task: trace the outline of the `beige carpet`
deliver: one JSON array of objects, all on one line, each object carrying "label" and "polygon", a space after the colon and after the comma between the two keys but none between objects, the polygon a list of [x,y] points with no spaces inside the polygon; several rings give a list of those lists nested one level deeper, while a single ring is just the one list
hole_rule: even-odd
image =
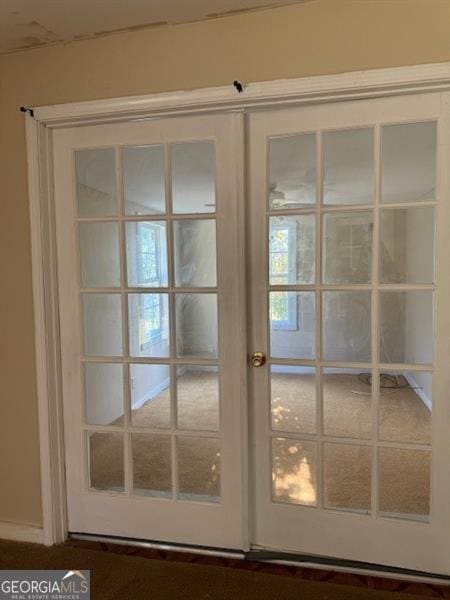
[{"label": "beige carpet", "polygon": [[[171,437],[163,432],[170,427],[170,393],[168,388],[131,413],[132,426],[141,427],[161,428],[161,434],[133,433],[132,438],[134,492],[140,495],[170,496],[172,486]],[[199,438],[188,436],[179,436],[177,440],[178,472],[178,487],[181,498],[217,501],[220,495],[220,457],[218,440],[214,438]],[[218,381],[216,373],[190,370],[178,378],[177,385],[178,402],[177,407],[179,427],[187,431],[198,430],[217,431],[219,423]],[[90,446],[91,472],[91,485],[98,489],[123,489],[124,476],[123,463],[123,438],[121,434],[97,434],[91,435]],[[115,421],[114,425],[123,426],[123,416]]]},{"label": "beige carpet", "polygon": [[[325,443],[323,448],[324,506],[366,512],[371,510],[371,465],[373,458],[372,448],[364,443],[371,437],[372,415],[370,388],[357,374],[329,374],[323,377],[323,431],[325,435],[359,440],[364,444]],[[317,505],[317,447],[314,441],[302,441],[283,437],[283,433],[314,434],[316,430],[315,380],[313,376],[281,373],[272,376],[272,429],[280,434],[273,441],[273,496],[277,501],[310,505]],[[407,450],[399,448],[381,448],[378,455],[380,488],[379,509],[386,513],[400,513],[406,516],[425,515],[429,512],[429,486],[430,456],[427,450]],[[379,437],[385,441],[427,444],[430,439],[430,412],[401,376],[398,388],[382,388],[379,411]],[[177,442],[179,489],[181,497],[216,500],[220,493],[220,465],[218,442],[213,438],[179,436]],[[156,435],[141,433],[132,435],[133,471],[135,494],[171,495],[172,478],[171,459],[172,444],[170,435],[162,433]],[[216,431],[218,422],[217,378],[215,373],[189,371],[178,380],[179,400],[178,417],[181,428]],[[91,436],[91,485],[99,489],[123,489],[123,436],[116,433],[104,434],[96,433]],[[164,427],[170,422],[170,405],[169,390],[165,390],[131,414],[133,425],[141,427]],[[121,418],[113,424],[123,424]]]},{"label": "beige carpet", "polygon": [[[363,439],[369,439],[371,435],[372,415],[370,387],[356,375],[342,374],[325,374],[323,381],[323,431],[325,435]],[[411,387],[403,387],[399,389],[381,388],[379,416],[379,433],[381,441],[389,441],[428,444],[430,440],[430,412]],[[275,374],[272,383],[272,426],[275,430],[304,433],[316,433],[316,383],[313,375]],[[398,382],[403,386],[408,385],[402,376]]]}]

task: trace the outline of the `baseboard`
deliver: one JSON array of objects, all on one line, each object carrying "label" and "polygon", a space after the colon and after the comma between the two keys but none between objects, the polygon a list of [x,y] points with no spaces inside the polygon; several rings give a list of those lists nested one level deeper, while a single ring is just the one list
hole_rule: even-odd
[{"label": "baseboard", "polygon": [[156,385],[151,388],[140,398],[136,400],[132,405],[132,409],[135,410],[140,408],[144,404],[148,401],[154,398],[166,389],[170,384],[170,378],[165,378],[161,383]]},{"label": "baseboard", "polygon": [[403,375],[407,381],[409,385],[413,388],[415,393],[419,396],[423,403],[429,410],[431,413],[432,407],[432,401],[425,392],[422,387],[418,385],[411,373],[404,373]]},{"label": "baseboard", "polygon": [[10,522],[0,521],[0,539],[43,544],[43,528],[35,526]]}]

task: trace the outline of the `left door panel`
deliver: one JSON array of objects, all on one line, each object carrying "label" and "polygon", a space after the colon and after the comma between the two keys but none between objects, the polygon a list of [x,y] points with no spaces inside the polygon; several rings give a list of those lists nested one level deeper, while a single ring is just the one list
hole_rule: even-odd
[{"label": "left door panel", "polygon": [[66,464],[69,531],[242,549],[246,545],[243,524],[242,446],[243,376],[234,377],[246,367],[240,315],[244,304],[239,274],[243,264],[239,259],[239,199],[241,191],[236,163],[243,126],[239,115],[222,115],[163,119],[146,122],[78,127],[54,132],[54,168],[62,357]]}]

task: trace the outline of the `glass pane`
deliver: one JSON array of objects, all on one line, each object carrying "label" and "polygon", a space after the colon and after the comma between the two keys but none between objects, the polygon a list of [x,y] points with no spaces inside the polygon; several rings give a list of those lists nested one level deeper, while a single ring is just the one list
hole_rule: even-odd
[{"label": "glass pane", "polygon": [[315,280],[315,215],[306,215],[270,217],[269,252],[269,276],[271,285],[306,284],[313,284]]},{"label": "glass pane", "polygon": [[85,288],[100,287],[120,287],[119,232],[117,223],[79,223],[79,230],[80,261],[81,281],[81,287]]},{"label": "glass pane", "polygon": [[169,317],[168,294],[128,294],[129,332],[130,356],[139,357],[167,357],[170,355],[169,342]]},{"label": "glass pane", "polygon": [[164,161],[164,149],[162,145],[144,146],[126,147],[122,149],[123,179],[125,214],[130,215],[161,214],[165,212],[165,184]]},{"label": "glass pane", "polygon": [[172,166],[172,205],[174,213],[208,213],[215,212],[215,160],[214,143],[209,141],[174,144],[171,146]]},{"label": "glass pane", "polygon": [[431,363],[433,354],[433,291],[408,291],[406,292],[380,292],[380,362],[385,363]]},{"label": "glass pane", "polygon": [[274,501],[279,502],[312,506],[317,505],[316,443],[306,442],[280,438],[272,438],[272,496]]},{"label": "glass pane", "polygon": [[100,149],[84,150],[75,152],[76,170],[76,192],[79,217],[88,217],[109,216],[117,214],[116,170],[115,163],[115,151],[113,147],[106,149]]},{"label": "glass pane", "polygon": [[336,292],[323,292],[323,355],[325,360],[331,360],[357,362],[369,362],[371,355],[371,292],[350,292],[336,291]]},{"label": "glass pane", "polygon": [[426,520],[430,510],[430,477],[431,455],[429,451],[403,449],[395,448],[379,448],[379,511],[390,516],[418,520]]},{"label": "glass pane", "polygon": [[122,343],[122,322],[121,299],[120,294],[104,294],[93,293],[82,295],[83,328],[84,340],[84,354],[88,356],[120,356],[123,354]]},{"label": "glass pane", "polygon": [[269,297],[270,329],[270,353],[273,358],[294,358],[313,359],[315,355],[315,292],[284,292],[270,292]]},{"label": "glass pane", "polygon": [[90,489],[104,490],[120,492],[124,492],[124,437],[122,433],[116,432],[107,433],[99,432],[88,433],[89,449],[89,467]]},{"label": "glass pane", "polygon": [[324,158],[323,194],[325,204],[341,205],[348,204],[367,204],[373,202],[374,186],[374,143],[373,128],[364,129],[346,130],[326,132],[323,136]]},{"label": "glass pane", "polygon": [[137,427],[160,428],[169,428],[171,415],[170,382],[170,370],[168,365],[160,364],[131,364],[129,378],[131,405],[131,417],[132,425]]},{"label": "glass pane", "polygon": [[367,446],[344,444],[332,444],[324,443],[324,468],[325,496],[324,507],[330,508],[344,509],[365,512],[369,512],[371,504],[371,448]]},{"label": "glass pane", "polygon": [[432,374],[428,372],[410,371],[402,372],[386,372],[381,374],[380,379],[379,436],[379,440],[412,443],[420,443],[427,444],[431,443],[432,378]]},{"label": "glass pane", "polygon": [[85,419],[87,424],[98,425],[122,425],[121,421],[124,413],[123,396],[123,369],[121,364],[84,363],[84,370],[85,402]]},{"label": "glass pane", "polygon": [[381,166],[382,178],[382,202],[390,203],[435,200],[436,143],[436,122],[424,122],[422,123],[390,125],[382,127],[382,162]]},{"label": "glass pane", "polygon": [[194,357],[217,358],[218,354],[217,306],[217,294],[176,294],[176,316],[177,356],[182,357]]},{"label": "glass pane", "polygon": [[271,365],[271,422],[273,430],[312,434],[316,432],[316,388],[315,369],[308,367],[294,367],[283,365]]},{"label": "glass pane", "polygon": [[324,214],[323,259],[323,279],[325,284],[359,284],[371,282],[373,214],[371,210],[370,212],[349,212],[333,214]]},{"label": "glass pane", "polygon": [[155,221],[151,222],[127,222],[126,229],[127,271],[128,285],[131,287],[164,287],[168,285],[167,249],[166,232],[166,223],[163,221]]},{"label": "glass pane", "polygon": [[392,209],[382,210],[380,214],[380,283],[406,283],[410,284],[434,282],[434,242],[435,226],[434,207],[418,207],[416,208]]},{"label": "glass pane", "polygon": [[323,407],[323,430],[325,435],[363,439],[370,438],[372,426],[371,408],[372,404],[372,378],[371,373],[362,373],[358,370],[329,368],[323,370],[322,383]]},{"label": "glass pane", "polygon": [[179,429],[196,430],[208,430],[217,431],[219,426],[219,391],[218,368],[213,366],[182,366],[177,369],[177,416]]},{"label": "glass pane", "polygon": [[270,138],[269,143],[269,205],[272,210],[294,208],[316,203],[316,134],[304,134],[284,137]]},{"label": "glass pane", "polygon": [[216,225],[215,220],[190,220],[174,221],[174,252],[175,286],[205,287],[213,287],[217,285],[216,268]]},{"label": "glass pane", "polygon": [[164,435],[141,434],[133,433],[131,437],[132,445],[133,475],[133,494],[157,497],[171,497],[172,484],[171,471],[171,437]]},{"label": "glass pane", "polygon": [[177,440],[178,478],[179,499],[184,500],[189,500],[213,502],[219,502],[220,498],[220,453],[219,440],[211,438],[180,437]]}]

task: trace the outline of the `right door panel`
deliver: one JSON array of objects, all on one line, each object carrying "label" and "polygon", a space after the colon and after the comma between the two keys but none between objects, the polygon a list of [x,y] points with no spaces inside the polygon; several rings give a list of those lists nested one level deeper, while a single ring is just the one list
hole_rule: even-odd
[{"label": "right door panel", "polygon": [[254,114],[250,118],[251,239],[251,350],[267,352],[267,364],[252,369],[253,455],[256,512],[252,530],[255,547],[330,556],[435,572],[450,573],[449,512],[444,505],[449,496],[449,475],[445,463],[449,455],[448,348],[444,331],[450,327],[448,305],[449,282],[443,266],[448,248],[445,231],[450,225],[448,205],[448,124],[444,112],[448,97],[440,94],[364,101],[291,109]]}]

